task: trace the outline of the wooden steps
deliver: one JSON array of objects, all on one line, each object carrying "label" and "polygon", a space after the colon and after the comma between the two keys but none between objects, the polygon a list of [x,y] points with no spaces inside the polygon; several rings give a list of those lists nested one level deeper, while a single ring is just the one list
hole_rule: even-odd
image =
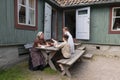
[{"label": "wooden steps", "polygon": [[93,54],[91,53],[87,53],[82,56],[87,59],[91,59],[93,56]]},{"label": "wooden steps", "polygon": [[80,46],[80,47],[76,49],[80,50],[85,50],[87,48],[84,46]]},{"label": "wooden steps", "polygon": [[[93,54],[88,52],[87,54],[87,51],[83,56],[83,58],[90,59],[93,57]],[[86,47],[81,45],[81,46],[76,49],[78,50],[85,50],[86,51]]]},{"label": "wooden steps", "polygon": [[75,49],[76,49],[81,46],[81,43],[74,43]]}]

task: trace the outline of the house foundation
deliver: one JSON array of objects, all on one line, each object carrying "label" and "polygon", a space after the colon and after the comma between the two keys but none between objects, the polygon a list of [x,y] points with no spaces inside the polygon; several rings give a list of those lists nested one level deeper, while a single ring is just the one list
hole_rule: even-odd
[{"label": "house foundation", "polygon": [[28,58],[28,55],[21,55],[19,54],[20,50],[19,52],[19,47],[17,46],[8,46],[10,47],[6,46],[8,47],[0,47],[0,68],[4,68],[12,66],[12,65],[24,60]]},{"label": "house foundation", "polygon": [[108,56],[111,57],[109,56],[116,57],[120,57],[120,46],[104,45],[100,45],[88,44],[83,44],[84,47],[85,45],[87,52],[87,53],[91,53],[95,55],[101,55]]}]

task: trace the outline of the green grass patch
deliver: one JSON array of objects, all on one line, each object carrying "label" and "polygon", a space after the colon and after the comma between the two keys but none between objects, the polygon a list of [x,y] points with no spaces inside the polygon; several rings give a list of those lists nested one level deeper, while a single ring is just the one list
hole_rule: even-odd
[{"label": "green grass patch", "polygon": [[53,75],[57,73],[58,72],[54,70],[49,67],[46,68],[42,71],[47,74],[52,74]]},{"label": "green grass patch", "polygon": [[[28,72],[24,71],[27,66],[27,65],[22,63],[22,64],[14,66],[13,67],[2,70],[0,70],[0,80],[26,80],[27,73]],[[23,67],[24,67],[24,68],[23,69]]]},{"label": "green grass patch", "polygon": [[[39,74],[46,75],[55,75],[59,72],[54,70],[53,70],[49,67],[47,67],[42,71],[37,70],[39,71],[30,71],[28,68],[28,63],[27,62],[23,62],[21,63],[20,63],[10,68],[4,69],[5,70],[0,70],[0,80],[34,80],[32,79],[39,80],[43,80],[41,75]],[[37,76],[40,75],[39,77]]]}]

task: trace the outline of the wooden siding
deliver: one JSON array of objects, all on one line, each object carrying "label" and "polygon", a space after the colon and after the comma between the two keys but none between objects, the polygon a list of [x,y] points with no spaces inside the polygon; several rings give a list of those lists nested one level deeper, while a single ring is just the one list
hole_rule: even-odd
[{"label": "wooden siding", "polygon": [[103,44],[116,45],[120,45],[120,34],[111,34],[107,33],[109,32],[109,25],[110,21],[109,23],[110,15],[110,7],[106,7],[100,6],[96,7],[94,6],[92,7],[91,8],[91,15],[90,24],[91,22],[90,30],[91,28],[90,32],[92,32],[90,34],[91,38],[90,36],[90,41],[85,41],[83,42],[98,44]]},{"label": "wooden siding", "polygon": [[62,40],[62,31],[63,23],[63,19],[62,14],[63,16],[63,12],[64,11],[60,10],[58,12],[58,40]]},{"label": "wooden siding", "polygon": [[10,45],[21,44],[28,43],[33,41],[35,37],[37,32],[39,31],[43,31],[43,16],[44,12],[43,14],[44,6],[43,8],[44,4],[43,0],[38,0],[38,29],[37,31],[25,30],[16,29],[14,23],[14,0],[1,0],[0,3],[0,12],[1,10],[0,15],[0,45]]},{"label": "wooden siding", "polygon": [[[90,40],[86,41],[88,40],[80,40],[81,42],[86,43],[99,44],[114,45],[120,45],[120,34],[111,34],[107,33],[109,32],[109,25],[110,21],[109,23],[110,15],[110,7],[108,4],[107,6],[105,5],[106,6],[100,5],[102,6],[98,5],[100,6],[91,6],[91,13],[90,17],[91,15],[90,22]],[[61,18],[63,17],[60,17],[64,15],[62,15],[60,16],[59,14],[60,21],[59,19],[58,23],[59,21],[59,27],[63,28],[61,27],[62,23]],[[60,30],[59,32],[62,34],[62,33]]]}]

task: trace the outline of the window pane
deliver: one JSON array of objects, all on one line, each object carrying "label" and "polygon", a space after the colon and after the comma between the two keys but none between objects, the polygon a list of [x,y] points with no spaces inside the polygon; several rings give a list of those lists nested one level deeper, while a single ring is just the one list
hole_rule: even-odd
[{"label": "window pane", "polygon": [[29,5],[31,8],[35,8],[34,7],[35,0],[29,0]]},{"label": "window pane", "polygon": [[78,15],[80,15],[87,14],[87,10],[81,10],[83,11],[78,11]]},{"label": "window pane", "polygon": [[22,6],[19,6],[19,23],[24,23],[25,25],[26,21],[26,8]]},{"label": "window pane", "polygon": [[120,16],[120,8],[116,8],[118,9],[114,9],[114,16]]},{"label": "window pane", "polygon": [[29,16],[30,14],[29,19],[29,24],[34,25],[35,25],[35,14],[34,10],[31,10],[30,8],[30,12]]},{"label": "window pane", "polygon": [[114,18],[113,21],[113,30],[117,30],[120,29],[120,18]]},{"label": "window pane", "polygon": [[26,5],[26,0],[19,0],[19,4]]}]

